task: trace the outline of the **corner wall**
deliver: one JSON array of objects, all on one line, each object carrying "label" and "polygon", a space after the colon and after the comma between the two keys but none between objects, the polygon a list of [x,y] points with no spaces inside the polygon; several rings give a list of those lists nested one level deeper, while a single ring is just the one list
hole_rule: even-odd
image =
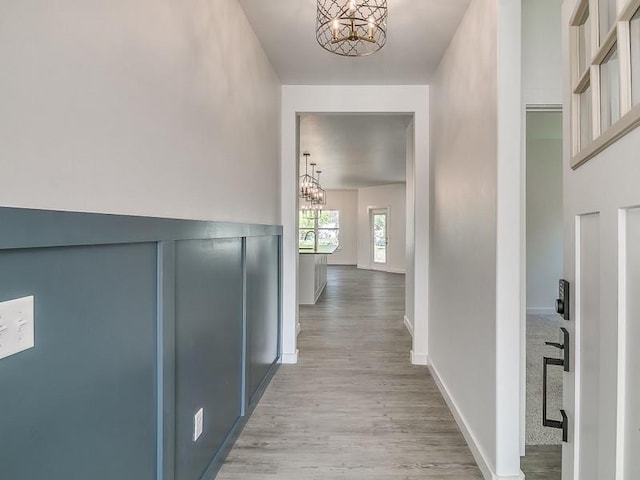
[{"label": "corner wall", "polygon": [[519,326],[520,156],[521,89],[520,84],[520,2],[516,0],[473,0],[441,62],[431,88],[431,163],[429,317],[429,354],[432,371],[486,479],[521,479],[519,467],[520,371]]},{"label": "corner wall", "polygon": [[82,2],[62,0],[45,4],[36,0],[3,3],[0,9],[0,58],[3,62],[0,77],[0,139],[1,150],[0,205],[272,224],[280,223],[279,129],[280,83],[237,0],[198,1],[142,0],[133,2],[125,0]]},{"label": "corner wall", "polygon": [[431,362],[484,456],[495,463],[496,453],[496,357],[496,237],[497,167],[497,0],[473,0],[439,67],[431,92],[431,158],[432,162],[430,308],[429,320],[430,336],[429,350]]}]

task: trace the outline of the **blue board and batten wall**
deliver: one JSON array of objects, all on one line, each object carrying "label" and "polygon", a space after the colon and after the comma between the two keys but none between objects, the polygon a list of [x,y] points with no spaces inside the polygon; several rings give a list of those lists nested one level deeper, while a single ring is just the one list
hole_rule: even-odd
[{"label": "blue board and batten wall", "polygon": [[[280,353],[281,227],[138,217],[0,208],[0,301],[35,295],[35,347],[0,361],[0,478],[10,480],[211,480],[277,368]],[[204,408],[204,432],[196,442],[192,441],[194,414]]]}]

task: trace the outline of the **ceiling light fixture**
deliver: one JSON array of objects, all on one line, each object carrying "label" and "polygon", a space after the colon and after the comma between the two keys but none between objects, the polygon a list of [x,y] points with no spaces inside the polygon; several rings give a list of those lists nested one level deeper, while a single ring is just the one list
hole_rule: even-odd
[{"label": "ceiling light fixture", "polygon": [[[317,164],[313,162],[309,164],[310,153],[304,153],[305,161],[305,174],[300,176],[299,187],[299,198],[305,202],[301,207],[302,210],[322,210],[323,206],[327,204],[327,194],[320,184],[320,174],[323,172],[319,170],[316,172],[315,168]],[[311,175],[308,174],[308,166],[311,165],[312,169]]]},{"label": "ceiling light fixture", "polygon": [[316,36],[318,43],[327,50],[333,53],[344,56],[366,56],[375,53],[385,45],[387,37],[387,19],[388,13],[387,0],[317,0],[317,13]]}]

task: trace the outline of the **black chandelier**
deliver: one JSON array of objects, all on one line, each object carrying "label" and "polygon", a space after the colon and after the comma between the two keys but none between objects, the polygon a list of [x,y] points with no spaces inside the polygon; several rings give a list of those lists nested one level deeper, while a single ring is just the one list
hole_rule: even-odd
[{"label": "black chandelier", "polygon": [[344,56],[366,56],[376,52],[385,45],[387,37],[387,19],[388,13],[387,0],[317,0],[317,14],[316,35],[318,43],[328,51]]},{"label": "black chandelier", "polygon": [[[314,168],[318,165],[315,163],[309,163],[310,153],[304,153],[305,161],[305,174],[300,176],[299,185],[299,198],[305,202],[301,206],[301,210],[322,210],[323,206],[327,204],[327,196],[326,192],[322,187],[320,183],[320,174],[323,172]],[[312,168],[311,176],[309,175],[308,168],[310,164]]]}]

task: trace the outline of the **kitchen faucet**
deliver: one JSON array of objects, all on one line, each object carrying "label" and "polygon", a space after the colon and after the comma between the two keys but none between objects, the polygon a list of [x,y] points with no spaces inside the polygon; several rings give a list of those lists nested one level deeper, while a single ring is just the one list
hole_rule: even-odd
[{"label": "kitchen faucet", "polygon": [[306,233],[304,237],[304,241],[307,241],[310,234],[312,234],[314,239],[314,250],[317,250],[318,247],[317,238],[315,231],[311,230],[307,232]]}]

